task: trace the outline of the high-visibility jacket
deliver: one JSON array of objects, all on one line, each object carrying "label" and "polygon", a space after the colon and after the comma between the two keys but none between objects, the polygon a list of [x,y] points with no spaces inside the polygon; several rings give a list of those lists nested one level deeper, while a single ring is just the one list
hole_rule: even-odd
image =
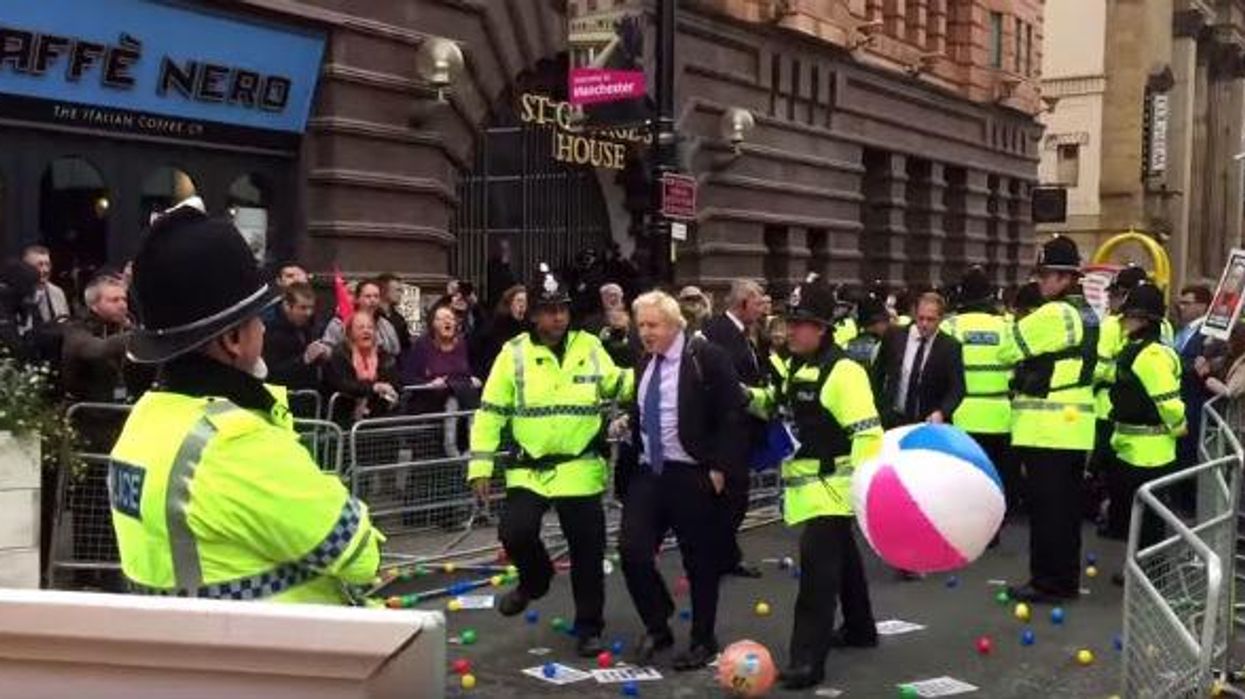
[{"label": "high-visibility jacket", "polygon": [[483,389],[481,406],[473,422],[470,438],[471,456],[467,476],[468,480],[490,477],[507,435],[518,451],[505,459],[506,488],[523,488],[545,497],[569,497],[601,494],[607,485],[603,410],[607,401],[627,398],[632,392],[632,372],[618,368],[598,340],[590,333],[571,331],[566,335],[564,355],[560,361],[551,348],[534,341],[530,333],[523,333],[506,343],[497,357]]},{"label": "high-visibility jacket", "polygon": [[845,349],[850,341],[856,338],[860,332],[854,318],[848,316],[841,319],[834,325],[833,332],[833,340],[841,349]]},{"label": "high-visibility jacket", "polygon": [[1012,422],[1010,391],[1013,365],[1003,359],[1004,348],[1011,343],[1011,329],[1001,315],[980,311],[972,311],[953,315],[944,321],[942,329],[959,342],[962,347],[965,376],[965,398],[952,416],[952,424],[967,432],[981,434],[1006,434],[1010,432]]},{"label": "high-visibility jacket", "polygon": [[1139,467],[1157,467],[1173,463],[1176,458],[1176,440],[1187,431],[1184,401],[1181,397],[1180,382],[1182,370],[1179,357],[1172,348],[1150,339],[1130,341],[1118,357],[1111,393],[1113,430],[1111,446],[1118,459],[1129,465]]},{"label": "high-visibility jacket", "polygon": [[865,369],[849,359],[833,344],[810,362],[794,356],[783,363],[780,385],[750,390],[752,412],[766,418],[778,414],[788,423],[801,446],[793,457],[783,463],[781,471],[784,487],[783,517],[788,525],[795,525],[818,516],[852,516],[851,477],[855,467],[877,453],[881,446],[882,430]]},{"label": "high-visibility jacket", "polygon": [[[1111,314],[1103,318],[1100,330],[1095,371],[1095,392],[1096,414],[1099,420],[1108,420],[1111,410],[1110,389],[1114,379],[1116,358],[1129,341],[1123,330],[1121,316],[1117,314]],[[1168,346],[1174,346],[1174,330],[1168,319],[1163,319],[1160,326],[1160,338],[1162,343]]]},{"label": "high-visibility jacket", "polygon": [[863,332],[850,341],[844,349],[848,357],[855,361],[867,370],[872,368],[877,359],[881,346],[881,339],[872,333]]},{"label": "high-visibility jacket", "polygon": [[1093,447],[1095,432],[1094,402],[1092,389],[1094,362],[1096,358],[1098,319],[1092,308],[1078,295],[1047,302],[1014,324],[1012,331],[1013,342],[1004,346],[1000,356],[1002,363],[1015,363],[1012,435],[1013,446],[1077,450],[1089,450]]},{"label": "high-visibility jacket", "polygon": [[138,400],[111,455],[109,486],[112,516],[124,573],[138,592],[202,598],[345,604],[344,584],[364,585],[373,581],[379,565],[382,535],[372,527],[365,504],[353,498],[335,475],[324,474],[301,444],[281,395],[270,415],[238,407],[229,401],[153,391]]}]

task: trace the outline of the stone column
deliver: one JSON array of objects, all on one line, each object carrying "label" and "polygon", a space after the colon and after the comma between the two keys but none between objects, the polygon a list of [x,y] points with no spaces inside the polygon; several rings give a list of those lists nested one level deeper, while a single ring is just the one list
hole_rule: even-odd
[{"label": "stone column", "polygon": [[863,155],[865,170],[863,184],[865,203],[862,207],[862,216],[865,229],[860,242],[863,257],[863,278],[870,281],[878,279],[890,286],[904,285],[904,240],[907,230],[904,224],[905,193],[907,181],[906,160],[904,156],[883,151],[866,150]]},{"label": "stone column", "polygon": [[[986,245],[989,238],[987,230],[990,217],[987,207],[990,190],[988,186],[988,174],[980,170],[968,169],[966,175],[964,194],[965,226],[964,231],[965,244],[963,261],[965,266],[980,265],[985,266],[989,263]],[[956,274],[962,273],[963,269],[959,269]]]},{"label": "stone column", "polygon": [[1203,16],[1197,12],[1181,12],[1174,17],[1171,66],[1174,82],[1168,93],[1169,103],[1168,158],[1166,177],[1169,190],[1181,194],[1169,198],[1166,203],[1166,217],[1171,227],[1171,236],[1167,248],[1171,258],[1173,273],[1173,286],[1178,289],[1186,279],[1195,275],[1193,268],[1197,266],[1192,257],[1191,243],[1198,236],[1190,226],[1192,199],[1190,189],[1192,177],[1195,88],[1197,65],[1197,38],[1205,26]]},{"label": "stone column", "polygon": [[922,284],[937,283],[929,256],[930,245],[929,212],[932,196],[929,181],[930,162],[918,159],[909,159],[906,168],[908,180],[905,188],[907,204],[904,214],[905,226],[907,230],[904,245],[904,251],[907,258],[904,268],[904,279],[910,284]]},{"label": "stone column", "polygon": [[965,232],[967,223],[966,214],[966,170],[961,167],[942,168],[945,184],[943,196],[944,222],[944,235],[941,246],[944,275],[949,278],[958,277],[966,266],[964,262],[966,245]]}]

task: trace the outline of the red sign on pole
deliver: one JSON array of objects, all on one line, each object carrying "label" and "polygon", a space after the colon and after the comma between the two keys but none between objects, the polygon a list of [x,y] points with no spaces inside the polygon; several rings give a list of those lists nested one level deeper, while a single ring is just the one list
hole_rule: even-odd
[{"label": "red sign on pole", "polygon": [[696,204],[697,182],[693,176],[665,172],[662,176],[662,184],[661,211],[663,216],[670,219],[685,221],[695,220],[696,215]]}]

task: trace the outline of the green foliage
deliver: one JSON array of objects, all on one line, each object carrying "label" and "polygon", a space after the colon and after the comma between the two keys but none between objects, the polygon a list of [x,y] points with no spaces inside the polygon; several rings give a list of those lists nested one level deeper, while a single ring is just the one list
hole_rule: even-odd
[{"label": "green foliage", "polygon": [[79,451],[79,438],[55,396],[50,368],[41,364],[26,364],[7,356],[0,355],[0,431],[7,431],[19,437],[36,434],[41,441],[43,468],[70,467],[76,474],[83,465],[77,455]]}]

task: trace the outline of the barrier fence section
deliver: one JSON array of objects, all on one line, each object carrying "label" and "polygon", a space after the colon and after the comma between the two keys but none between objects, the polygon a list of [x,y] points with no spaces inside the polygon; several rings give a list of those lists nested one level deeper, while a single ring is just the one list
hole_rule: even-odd
[{"label": "barrier fence section", "polygon": [[[1243,451],[1230,422],[1224,418],[1225,406],[1213,400],[1205,405],[1199,447],[1202,463],[1145,484],[1133,502],[1125,570],[1123,695],[1135,699],[1171,699],[1207,696],[1216,681],[1213,673],[1228,671],[1233,637],[1233,580]],[[1164,532],[1157,543],[1142,542],[1143,518],[1158,518]],[[1196,513],[1179,512],[1180,493],[1193,486],[1197,494]]]}]

